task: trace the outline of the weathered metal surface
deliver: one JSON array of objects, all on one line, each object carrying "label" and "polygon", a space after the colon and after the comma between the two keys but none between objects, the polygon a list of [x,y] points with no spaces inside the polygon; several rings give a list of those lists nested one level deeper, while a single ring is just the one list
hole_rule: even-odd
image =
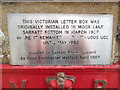
[{"label": "weathered metal surface", "polygon": [[[119,81],[118,83],[119,76],[118,71],[119,73],[119,64],[114,64],[106,66],[65,66],[51,66],[47,67],[43,66],[11,66],[6,64],[5,66],[3,63],[2,68],[2,88],[13,88],[9,82],[14,82],[14,84],[17,88],[21,88],[22,90],[21,86],[23,86],[27,89],[32,88],[32,89],[37,88],[41,89],[44,88],[48,88],[48,85],[47,85],[45,80],[47,77],[54,76],[58,73],[60,72],[64,72],[64,73],[69,76],[73,76],[77,79],[76,80],[73,86],[73,90],[74,88],[81,89],[85,89],[83,88],[91,89],[96,88],[96,81],[98,82],[98,79],[101,83],[101,80],[107,81],[107,83],[105,89],[109,89],[118,90],[119,86]],[[26,80],[27,81],[26,84],[21,83]],[[103,84],[102,82],[101,86],[101,88]],[[98,84],[97,86],[99,86],[99,82]],[[114,84],[113,82],[114,80]],[[55,84],[54,85],[55,87]]]}]

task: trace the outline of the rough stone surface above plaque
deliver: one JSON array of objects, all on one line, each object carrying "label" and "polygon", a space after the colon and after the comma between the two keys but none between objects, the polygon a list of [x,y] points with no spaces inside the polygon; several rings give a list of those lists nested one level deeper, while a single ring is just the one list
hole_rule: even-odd
[{"label": "rough stone surface above plaque", "polygon": [[0,0],[3,2],[119,2],[120,0]]},{"label": "rough stone surface above plaque", "polygon": [[111,61],[112,35],[113,15],[109,15],[89,14],[8,14],[8,27],[9,33],[10,49],[11,57],[10,64],[15,65],[97,65],[110,64]]}]

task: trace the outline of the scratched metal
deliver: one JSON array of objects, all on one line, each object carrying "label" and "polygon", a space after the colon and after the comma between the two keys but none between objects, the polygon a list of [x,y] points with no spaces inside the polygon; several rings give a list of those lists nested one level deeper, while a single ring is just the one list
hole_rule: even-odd
[{"label": "scratched metal", "polygon": [[[103,65],[110,64],[112,59],[111,55],[112,49],[112,31],[113,19],[113,15],[85,14],[8,14],[8,29],[9,33],[10,51],[11,56],[10,63],[10,64],[15,65]],[[41,21],[38,23],[34,22],[37,20]],[[92,21],[96,21],[93,24]]]}]

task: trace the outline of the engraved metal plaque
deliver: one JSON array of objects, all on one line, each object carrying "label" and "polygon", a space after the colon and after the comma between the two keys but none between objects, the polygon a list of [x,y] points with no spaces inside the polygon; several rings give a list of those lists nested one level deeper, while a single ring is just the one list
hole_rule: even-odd
[{"label": "engraved metal plaque", "polygon": [[110,64],[111,58],[112,35],[113,15],[109,15],[89,14],[8,14],[8,27],[9,33],[10,49],[11,57],[10,64],[15,65],[97,65]]}]

